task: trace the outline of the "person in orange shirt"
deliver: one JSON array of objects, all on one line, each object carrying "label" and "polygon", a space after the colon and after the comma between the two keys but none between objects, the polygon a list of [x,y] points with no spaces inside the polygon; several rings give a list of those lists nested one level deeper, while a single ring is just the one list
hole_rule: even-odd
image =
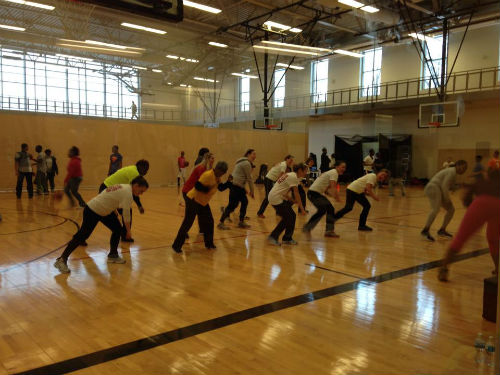
[{"label": "person in orange shirt", "polygon": [[499,169],[500,169],[500,163],[499,152],[497,149],[495,152],[494,150],[493,157],[489,160],[488,165],[488,170]]}]

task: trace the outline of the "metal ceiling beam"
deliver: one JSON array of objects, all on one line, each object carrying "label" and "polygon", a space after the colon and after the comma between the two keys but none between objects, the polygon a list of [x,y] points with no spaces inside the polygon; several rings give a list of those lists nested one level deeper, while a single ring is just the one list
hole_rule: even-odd
[{"label": "metal ceiling beam", "polygon": [[410,0],[395,0],[395,1],[414,9],[426,14],[433,16],[435,16],[435,14],[434,12],[429,10],[414,3]]}]

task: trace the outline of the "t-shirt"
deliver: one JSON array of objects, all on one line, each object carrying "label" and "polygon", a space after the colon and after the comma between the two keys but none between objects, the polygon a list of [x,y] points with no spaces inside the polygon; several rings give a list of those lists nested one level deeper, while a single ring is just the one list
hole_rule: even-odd
[{"label": "t-shirt", "polygon": [[193,187],[187,194],[190,199],[194,199],[198,203],[204,206],[206,206],[210,200],[217,190],[219,182],[218,182],[213,169],[206,171],[202,174],[198,180],[198,182],[210,189],[208,192],[202,192],[197,190]]},{"label": "t-shirt", "polygon": [[52,172],[53,170],[53,157],[51,156],[45,156],[46,171],[48,172]]},{"label": "t-shirt", "polygon": [[269,179],[274,182],[279,178],[281,174],[285,173],[286,171],[287,166],[285,161],[282,161],[271,168],[268,172],[265,177]]},{"label": "t-shirt", "polygon": [[19,165],[19,172],[26,173],[31,173],[32,169],[30,161],[31,155],[24,151],[20,151],[22,152],[17,152],[15,156],[15,161],[17,161]]},{"label": "t-shirt", "polygon": [[359,178],[348,185],[347,188],[348,189],[358,194],[360,194],[364,192],[366,188],[367,185],[370,184],[374,187],[377,183],[377,175],[373,173],[369,173],[364,176],[360,178]]},{"label": "t-shirt", "polygon": [[45,162],[45,154],[43,153],[39,153],[37,156],[36,160],[37,162],[37,171],[42,173],[46,173],[47,171],[47,166]]},{"label": "t-shirt", "polygon": [[88,202],[87,205],[92,211],[101,216],[106,216],[110,214],[115,210],[119,208],[123,209],[123,220],[128,223],[131,222],[130,207],[133,200],[132,187],[130,184],[119,184],[108,187],[99,194]]},{"label": "t-shirt", "polygon": [[321,174],[313,183],[309,189],[309,190],[317,192],[321,194],[323,194],[328,188],[330,184],[330,181],[334,181],[337,182],[338,178],[338,173],[336,169],[333,169]]},{"label": "t-shirt", "polygon": [[183,186],[182,191],[184,193],[188,193],[194,186],[201,176],[206,170],[205,166],[203,165],[198,165],[192,172],[190,176],[186,181]]},{"label": "t-shirt", "polygon": [[371,156],[369,155],[365,157],[363,161],[365,161],[363,162],[369,165],[364,165],[364,170],[367,172],[372,172],[373,168],[374,158]]},{"label": "t-shirt", "polygon": [[185,158],[183,157],[178,157],[178,167],[181,168],[185,168]]},{"label": "t-shirt", "polygon": [[450,167],[443,169],[434,175],[426,186],[435,185],[439,186],[442,192],[443,200],[448,201],[450,200],[449,195],[449,191],[454,187],[456,180],[457,173],[455,167]]},{"label": "t-shirt", "polygon": [[276,182],[268,195],[268,199],[269,203],[273,205],[277,205],[281,204],[284,200],[289,190],[293,187],[299,185],[299,180],[295,172],[290,172],[281,176]]},{"label": "t-shirt", "polygon": [[120,167],[122,160],[122,155],[119,153],[114,153],[110,155],[110,160],[111,162],[109,170],[108,175],[110,175],[114,173],[120,169]]},{"label": "t-shirt", "polygon": [[500,159],[496,158],[491,158],[488,163],[488,168],[493,169],[500,169]]},{"label": "t-shirt", "polygon": [[484,168],[481,162],[477,162],[474,167],[472,171],[474,173],[478,173],[484,171]]},{"label": "t-shirt", "polygon": [[107,177],[104,181],[104,186],[109,187],[114,185],[125,184],[131,184],[132,180],[139,176],[139,173],[135,164],[130,166],[124,167],[120,169],[113,174]]}]

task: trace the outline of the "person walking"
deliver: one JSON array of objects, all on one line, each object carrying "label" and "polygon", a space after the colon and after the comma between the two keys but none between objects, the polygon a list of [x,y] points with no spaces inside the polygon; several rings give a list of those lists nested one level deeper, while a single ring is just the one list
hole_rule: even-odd
[{"label": "person walking", "polygon": [[131,119],[135,119],[133,118],[139,119],[137,113],[137,106],[134,101],[132,101],[131,108],[132,116],[131,114]]},{"label": "person walking", "polygon": [[108,176],[112,175],[113,174],[117,171],[122,168],[122,162],[123,158],[121,154],[119,152],[119,147],[118,145],[114,145],[113,147],[112,145],[112,153],[109,158],[110,160],[108,171]]},{"label": "person walking", "polygon": [[324,173],[328,171],[329,170],[330,160],[327,153],[327,149],[323,147],[321,157],[320,169],[321,173]]},{"label": "person walking", "polygon": [[37,169],[35,178],[37,189],[37,195],[43,194],[45,195],[49,194],[48,190],[47,181],[47,167],[45,159],[45,154],[41,151],[43,151],[42,145],[37,145],[35,149],[37,153],[36,162]]},{"label": "person walking", "polygon": [[372,148],[371,150],[370,148],[369,153],[363,160],[363,167],[365,174],[372,173],[373,171],[373,165],[375,160],[374,158],[375,152]]},{"label": "person walking", "polygon": [[183,182],[183,185],[186,181],[186,168],[189,164],[185,159],[184,155],[185,155],[184,151],[181,151],[180,155],[177,159],[178,169],[177,181],[178,191],[179,193],[181,178]]},{"label": "person walking", "polygon": [[52,151],[50,149],[46,149],[45,152],[45,159],[47,170],[47,180],[50,186],[50,189],[53,194],[55,187],[55,176],[58,175],[58,167],[57,162],[55,156],[52,155]]},{"label": "person walking", "polygon": [[16,189],[16,196],[19,200],[21,198],[23,183],[24,179],[26,179],[27,189],[29,199],[33,198],[33,183],[32,179],[33,175],[31,161],[34,161],[32,155],[28,153],[29,148],[27,144],[23,143],[21,146],[21,151],[15,154],[15,173],[17,178]]},{"label": "person walking", "polygon": [[80,185],[82,181],[82,176],[83,176],[81,164],[80,153],[79,148],[74,146],[69,149],[68,155],[70,159],[67,168],[67,175],[64,181],[64,191],[70,201],[72,207],[75,203],[73,197],[74,196],[77,200],[80,206],[81,207],[85,207],[86,203],[81,196],[78,191]]}]

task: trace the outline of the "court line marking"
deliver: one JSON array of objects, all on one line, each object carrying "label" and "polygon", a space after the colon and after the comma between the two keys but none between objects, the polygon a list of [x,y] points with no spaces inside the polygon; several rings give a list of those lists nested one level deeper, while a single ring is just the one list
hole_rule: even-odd
[{"label": "court line marking", "polygon": [[[171,343],[201,334],[209,332],[274,312],[301,305],[325,298],[392,280],[413,274],[430,270],[440,266],[441,260],[433,261],[382,274],[327,288],[280,300],[232,313],[151,336],[129,342],[112,347],[25,371],[19,372],[11,375],[58,375],[76,371],[104,363]],[[454,262],[462,261],[489,253],[489,249],[480,249],[470,252],[457,255]]]},{"label": "court line marking", "polygon": [[62,225],[67,222],[68,222],[68,219],[64,218],[65,219],[61,222],[45,227],[34,229],[26,230],[15,232],[4,233],[0,233],[0,236],[9,235],[21,234],[24,233],[37,231],[41,230],[54,228],[58,226]]},{"label": "court line marking", "polygon": [[363,279],[363,277],[352,274],[327,268],[313,264],[307,263],[305,263],[305,265],[331,272],[340,274],[353,278],[359,279]]}]

